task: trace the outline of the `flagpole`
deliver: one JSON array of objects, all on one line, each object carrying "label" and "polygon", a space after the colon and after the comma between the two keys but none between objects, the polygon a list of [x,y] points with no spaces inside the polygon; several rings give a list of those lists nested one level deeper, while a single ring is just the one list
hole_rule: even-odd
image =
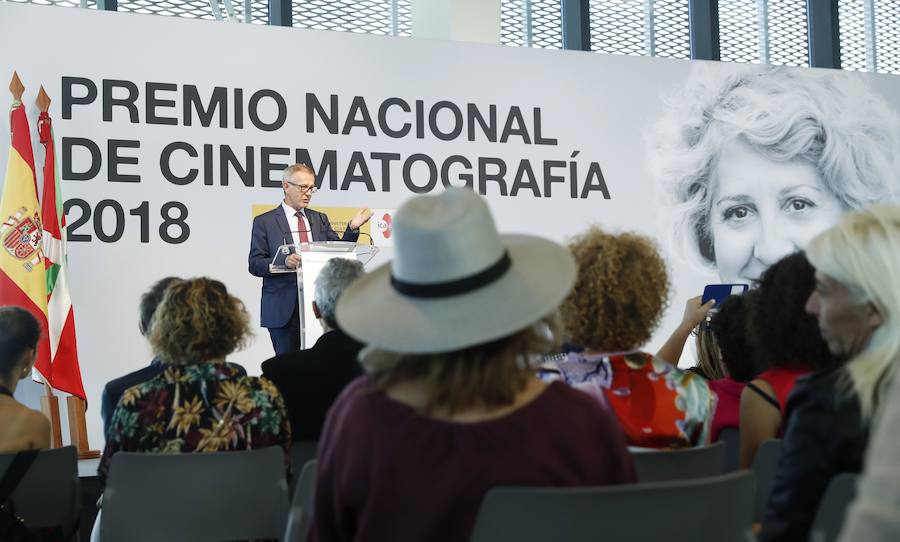
[{"label": "flagpole", "polygon": [[51,448],[58,448],[62,446],[62,436],[59,409],[59,402],[58,397],[53,394],[52,389],[45,381],[44,384],[45,395],[40,397],[41,411],[50,420],[51,426]]},{"label": "flagpole", "polygon": [[[35,103],[40,111],[38,126],[41,143],[45,146],[44,183],[42,209],[44,234],[43,239],[48,276],[47,288],[48,296],[48,329],[50,333],[51,356],[53,371],[53,384],[60,389],[69,393],[66,402],[71,444],[77,447],[79,459],[97,458],[100,454],[99,450],[90,450],[85,418],[86,405],[77,358],[74,330],[74,319],[70,300],[68,296],[65,244],[65,220],[58,213],[62,212],[57,204],[60,197],[55,168],[55,148],[52,131],[52,121],[49,115],[51,100],[42,85]],[[65,330],[67,324],[71,324],[71,335],[67,336]],[[77,377],[75,382],[70,381],[72,377]]]}]

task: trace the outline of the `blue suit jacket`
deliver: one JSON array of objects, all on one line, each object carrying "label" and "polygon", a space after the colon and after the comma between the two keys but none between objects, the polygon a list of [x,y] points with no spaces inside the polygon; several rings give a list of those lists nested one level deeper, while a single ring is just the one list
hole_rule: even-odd
[{"label": "blue suit jacket", "polygon": [[[296,225],[290,226],[280,204],[272,210],[257,216],[253,222],[248,263],[249,272],[253,275],[263,278],[261,305],[261,326],[268,328],[276,328],[286,326],[297,309],[298,294],[296,277],[293,273],[271,274],[268,267],[281,245],[293,242],[291,232],[297,229]],[[343,235],[339,236],[331,227],[327,215],[307,208],[305,212],[310,225],[311,241],[356,241],[359,235],[358,230],[352,230],[349,225]]]}]

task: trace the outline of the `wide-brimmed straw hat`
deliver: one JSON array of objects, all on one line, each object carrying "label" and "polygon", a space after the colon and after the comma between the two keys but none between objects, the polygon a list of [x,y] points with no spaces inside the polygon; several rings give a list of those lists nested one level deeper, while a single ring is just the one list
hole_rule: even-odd
[{"label": "wide-brimmed straw hat", "polygon": [[531,235],[499,235],[485,201],[470,189],[450,188],[440,195],[414,197],[399,209],[394,218],[394,260],[355,280],[340,297],[336,309],[337,323],[344,331],[370,346],[397,353],[440,353],[458,350],[508,336],[529,326],[556,309],[574,286],[577,263],[566,248],[552,241]]}]

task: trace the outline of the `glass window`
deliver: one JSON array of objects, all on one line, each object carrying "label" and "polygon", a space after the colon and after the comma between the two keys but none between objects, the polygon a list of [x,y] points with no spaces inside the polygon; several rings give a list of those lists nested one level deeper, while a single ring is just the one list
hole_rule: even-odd
[{"label": "glass window", "polygon": [[369,34],[409,36],[411,27],[411,15],[410,0],[293,0],[292,9],[293,26],[297,27],[324,30],[344,31]]},{"label": "glass window", "polygon": [[515,46],[525,46],[552,49],[562,49],[562,31],[561,8],[559,0],[501,0],[501,44]]}]

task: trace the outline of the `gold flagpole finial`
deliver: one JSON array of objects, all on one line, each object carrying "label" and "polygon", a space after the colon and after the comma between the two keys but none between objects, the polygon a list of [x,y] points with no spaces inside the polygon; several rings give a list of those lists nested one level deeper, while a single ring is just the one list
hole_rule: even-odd
[{"label": "gold flagpole finial", "polygon": [[44,113],[48,112],[51,103],[51,99],[45,91],[43,86],[41,85],[37,98],[35,102],[40,111]]},{"label": "gold flagpole finial", "polygon": [[12,79],[9,86],[9,89],[12,94],[15,101],[21,101],[21,98],[25,90],[25,88],[20,79],[16,71],[14,71]]}]

